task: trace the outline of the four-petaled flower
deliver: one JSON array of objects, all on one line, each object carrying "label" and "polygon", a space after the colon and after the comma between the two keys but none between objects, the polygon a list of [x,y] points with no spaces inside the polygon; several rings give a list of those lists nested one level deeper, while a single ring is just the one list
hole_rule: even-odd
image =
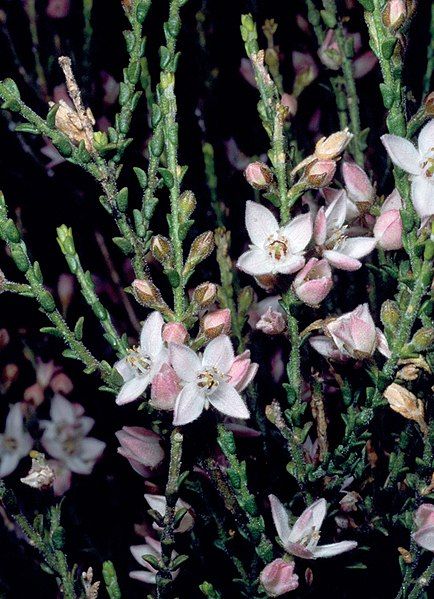
[{"label": "four-petaled flower", "polygon": [[153,377],[158,373],[163,363],[167,361],[167,350],[164,345],[162,337],[162,330],[164,323],[163,318],[159,312],[154,311],[148,316],[143,325],[140,337],[140,346],[136,348],[130,349],[128,355],[117,362],[115,367],[121,375],[125,381],[118,394],[116,400],[117,405],[122,405],[133,401],[140,397],[152,381]]},{"label": "four-petaled flower", "polygon": [[248,201],[246,209],[246,227],[252,242],[249,250],[240,256],[237,263],[238,268],[249,274],[256,276],[271,274],[290,274],[299,270],[304,266],[305,260],[302,254],[311,239],[312,233],[312,222],[310,214],[303,214],[296,217],[287,225],[280,227],[275,217],[270,210],[255,202]]},{"label": "four-petaled flower", "polygon": [[269,496],[274,523],[278,536],[283,547],[288,553],[300,558],[309,559],[313,559],[331,557],[353,549],[358,546],[355,541],[341,541],[341,542],[318,546],[320,535],[320,530],[326,514],[327,506],[325,499],[319,499],[306,509],[296,521],[292,529],[289,525],[289,517],[286,510],[278,498],[273,495]]},{"label": "four-petaled flower", "polygon": [[318,253],[329,262],[329,264],[339,269],[350,271],[358,270],[362,265],[360,259],[369,254],[376,247],[376,240],[372,237],[348,237],[348,227],[344,225],[347,214],[347,198],[345,192],[342,190],[327,208],[321,207],[316,215],[313,235]]},{"label": "four-petaled flower", "polygon": [[426,219],[434,214],[434,119],[431,119],[421,130],[418,137],[418,148],[405,138],[390,134],[383,135],[381,139],[393,163],[411,175],[412,183],[411,191],[414,208],[422,219]]},{"label": "four-petaled flower", "polygon": [[417,530],[411,535],[416,543],[428,551],[434,552],[434,504],[423,503],[417,510],[414,518]]},{"label": "four-petaled flower", "polygon": [[170,356],[170,361],[179,378],[184,385],[175,402],[173,424],[178,425],[184,425],[198,418],[204,409],[208,408],[210,404],[216,409],[229,416],[245,419],[249,418],[249,412],[238,392],[229,381],[229,373],[234,362],[234,351],[229,337],[221,335],[210,342],[205,348],[203,356],[199,355],[191,349],[184,345],[170,344],[169,348]]}]

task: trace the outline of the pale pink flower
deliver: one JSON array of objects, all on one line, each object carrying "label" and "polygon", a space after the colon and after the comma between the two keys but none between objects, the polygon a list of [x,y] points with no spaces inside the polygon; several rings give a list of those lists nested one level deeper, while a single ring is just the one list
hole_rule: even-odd
[{"label": "pale pink flower", "polygon": [[294,572],[295,565],[293,561],[289,562],[285,561],[284,559],[278,558],[269,563],[260,573],[260,581],[266,593],[270,597],[277,597],[296,589],[298,586],[298,577]]},{"label": "pale pink flower", "polygon": [[69,394],[73,388],[73,384],[70,378],[61,371],[61,367],[55,365],[54,361],[44,362],[39,358],[36,358],[35,372],[36,376],[36,382],[24,391],[24,400],[38,407],[44,400],[46,389],[51,388],[54,393]]},{"label": "pale pink flower", "polygon": [[434,215],[434,119],[431,119],[421,130],[418,137],[418,148],[405,138],[390,134],[383,135],[381,139],[390,157],[394,164],[401,168],[409,174],[412,182],[411,191],[413,204],[416,211],[422,220]]},{"label": "pale pink flower", "polygon": [[362,265],[360,259],[368,254],[375,248],[376,240],[370,237],[349,237],[347,227],[345,223],[347,212],[347,199],[344,191],[341,191],[336,198],[327,208],[321,207],[316,215],[313,234],[317,250],[331,265],[342,270],[353,271],[358,270]]},{"label": "pale pink flower", "polygon": [[284,318],[280,311],[273,310],[270,306],[267,311],[263,314],[259,320],[256,325],[256,329],[260,330],[264,333],[270,335],[277,335],[283,332],[286,327],[286,323]]},{"label": "pale pink flower", "polygon": [[70,7],[70,0],[49,0],[48,5],[46,11],[47,16],[53,18],[57,19],[64,18],[68,15]]},{"label": "pale pink flower", "polygon": [[187,330],[183,324],[179,322],[170,322],[165,324],[163,328],[162,335],[163,340],[167,343],[172,343],[170,342],[181,344],[185,343],[188,337],[188,333]]},{"label": "pale pink flower", "polygon": [[391,354],[387,341],[381,330],[376,327],[369,310],[368,304],[365,303],[360,305],[351,312],[345,314],[327,323],[324,327],[325,332],[330,337],[314,337],[310,339],[311,345],[322,355],[328,358],[335,359],[347,358],[349,357],[360,360],[370,357],[377,350],[388,358]]},{"label": "pale pink flower", "polygon": [[180,381],[173,368],[168,364],[164,363],[161,367],[160,371],[153,378],[151,386],[151,398],[149,402],[154,408],[162,410],[174,410],[175,401],[180,391]]},{"label": "pale pink flower", "polygon": [[400,211],[402,208],[402,201],[398,191],[394,190],[385,201],[381,208],[381,213],[374,226],[373,232],[378,245],[385,250],[397,250],[403,248],[402,240],[403,226]]},{"label": "pale pink flower", "polygon": [[72,403],[59,394],[55,394],[51,401],[50,413],[51,421],[42,420],[40,424],[44,431],[40,442],[49,455],[60,463],[65,468],[75,473],[87,475],[91,473],[96,461],[100,458],[105,448],[105,442],[86,436],[94,425],[94,420],[84,415],[84,411],[81,405]]},{"label": "pale pink flower", "polygon": [[294,94],[283,93],[281,99],[281,104],[287,108],[288,110],[288,118],[290,118],[296,115],[298,108],[298,103],[297,99]]},{"label": "pale pink flower", "polygon": [[303,214],[296,217],[285,226],[279,227],[278,223],[271,211],[256,202],[248,201],[246,209],[246,227],[252,242],[249,250],[240,256],[237,263],[238,268],[249,274],[256,276],[271,274],[291,274],[303,267],[305,260],[302,254],[312,237],[312,222],[309,214]]},{"label": "pale pink flower", "polygon": [[434,504],[423,503],[417,510],[414,518],[417,530],[412,535],[414,541],[423,548],[434,553]]},{"label": "pale pink flower", "polygon": [[318,51],[318,55],[321,62],[328,68],[332,70],[338,70],[342,63],[342,56],[339,49],[335,36],[333,29],[329,29]]},{"label": "pale pink flower", "polygon": [[60,302],[62,306],[63,313],[65,314],[71,302],[74,292],[74,288],[75,280],[74,276],[68,273],[62,273],[59,277],[57,285],[57,290]]},{"label": "pale pink flower", "polygon": [[104,91],[103,100],[104,104],[108,106],[112,106],[117,100],[119,93],[120,86],[119,82],[114,79],[114,77],[107,72],[103,70],[100,74],[102,82],[102,86]]},{"label": "pale pink flower", "polygon": [[140,347],[130,349],[128,355],[120,360],[114,365],[125,381],[117,396],[116,402],[119,406],[135,400],[142,395],[155,376],[160,370],[163,363],[167,362],[167,350],[164,345],[162,337],[163,319],[159,312],[154,311],[148,316],[143,325],[140,337]]},{"label": "pale pink flower", "polygon": [[[178,499],[175,506],[176,512],[182,508],[184,508],[188,510],[174,530],[174,532],[182,533],[191,529],[194,524],[194,519],[191,513],[191,506],[187,503],[180,499]],[[159,513],[163,518],[165,514],[167,503],[166,497],[161,495],[145,494],[144,496],[151,509]],[[157,531],[162,529],[154,522],[153,526]]]},{"label": "pale pink flower", "polygon": [[326,545],[318,546],[320,535],[320,529],[326,514],[327,507],[326,500],[322,498],[316,501],[304,511],[296,521],[292,529],[289,525],[289,517],[287,511],[277,497],[273,495],[269,496],[274,524],[281,543],[283,547],[288,553],[304,559],[315,559],[324,557],[331,557],[353,549],[358,546],[355,541],[343,541]]},{"label": "pale pink flower", "polygon": [[249,418],[249,412],[238,392],[233,385],[228,382],[230,370],[234,361],[234,354],[232,345],[229,338],[223,334],[213,339],[206,347],[202,356],[186,346],[173,344],[169,346],[171,364],[184,386],[176,400],[173,424],[178,425],[184,425],[198,418],[204,409],[208,409],[210,404],[219,411],[229,416],[245,419]]},{"label": "pale pink flower", "polygon": [[147,477],[151,476],[153,470],[161,463],[164,458],[164,452],[161,446],[161,438],[153,432],[142,427],[124,427],[115,433],[117,438],[121,445],[118,449],[118,453],[127,459],[135,471],[143,477]]},{"label": "pale pink flower", "polygon": [[281,296],[277,295],[275,296],[269,296],[262,300],[254,304],[248,313],[249,318],[248,321],[249,325],[253,328],[256,328],[256,326],[259,321],[268,311],[270,309],[274,312],[279,312],[283,317],[284,311],[280,304]]},{"label": "pale pink flower", "polygon": [[319,71],[318,67],[312,55],[308,53],[302,53],[295,50],[292,54],[292,61],[295,74],[293,89],[292,95],[295,99],[299,97],[303,90],[307,87],[317,78]]},{"label": "pale pink flower", "polygon": [[245,350],[241,355],[236,356],[228,372],[228,381],[239,393],[246,389],[255,377],[258,370],[258,364],[252,362],[250,356],[250,350]]},{"label": "pale pink flower", "polygon": [[33,445],[33,440],[30,435],[26,430],[24,426],[22,409],[20,403],[16,403],[10,407],[9,412],[6,419],[5,430],[0,436],[0,478],[7,476],[15,470],[22,458],[28,455]]},{"label": "pale pink flower", "polygon": [[293,286],[295,293],[300,300],[311,306],[317,306],[323,301],[330,291],[333,285],[332,274],[328,261],[324,259],[319,260],[313,257],[307,263],[294,279]]},{"label": "pale pink flower", "polygon": [[242,58],[241,61],[239,71],[245,80],[253,87],[257,88],[257,85],[254,72],[252,63],[251,63],[250,59],[246,58]]},{"label": "pale pink flower", "polygon": [[319,443],[317,438],[312,442],[311,436],[307,436],[306,440],[302,445],[303,450],[306,461],[311,464],[317,464],[319,457]]},{"label": "pale pink flower", "polygon": [[368,50],[360,55],[353,59],[352,66],[355,79],[359,79],[363,77],[373,70],[378,63],[378,59],[372,51]]},{"label": "pale pink flower", "polygon": [[63,495],[68,491],[71,486],[72,480],[72,473],[67,466],[65,466],[63,462],[56,460],[48,460],[48,465],[54,473],[53,490],[55,496],[59,497]]},{"label": "pale pink flower", "polygon": [[[128,574],[132,578],[148,584],[156,584],[156,577],[157,571],[147,562],[143,560],[143,555],[151,555],[160,561],[161,557],[161,543],[150,536],[145,537],[146,544],[136,545],[130,547],[130,551],[135,559],[143,568],[142,570],[132,571]],[[177,570],[171,573],[172,579],[176,578],[180,570]],[[178,555],[173,550],[171,558],[173,559]]]}]

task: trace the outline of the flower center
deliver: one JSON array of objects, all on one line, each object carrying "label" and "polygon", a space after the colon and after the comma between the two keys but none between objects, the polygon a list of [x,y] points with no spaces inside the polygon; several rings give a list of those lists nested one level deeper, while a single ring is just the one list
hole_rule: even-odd
[{"label": "flower center", "polygon": [[330,250],[338,250],[346,240],[347,236],[345,234],[347,227],[345,226],[341,228],[334,231],[327,240],[325,244],[325,249]]},{"label": "flower center", "polygon": [[280,236],[276,238],[270,238],[266,249],[268,253],[271,257],[277,261],[279,261],[283,258],[286,257],[289,252],[289,244],[287,238]]},{"label": "flower center", "polygon": [[76,438],[72,436],[68,436],[64,441],[62,445],[63,449],[66,454],[71,456],[75,453],[76,449]]},{"label": "flower center", "polygon": [[3,441],[4,446],[7,452],[12,452],[16,451],[18,447],[18,443],[16,439],[12,437],[5,437]]},{"label": "flower center", "polygon": [[221,382],[225,380],[224,374],[215,368],[210,369],[200,372],[197,376],[197,383],[198,387],[204,391],[209,393],[213,392],[217,389]]},{"label": "flower center", "polygon": [[139,371],[139,373],[144,375],[148,373],[151,365],[151,361],[150,358],[140,353],[139,348],[135,346],[135,347],[128,349],[127,361],[132,367]]},{"label": "flower center", "polygon": [[308,532],[301,538],[299,542],[302,546],[307,547],[312,547],[312,546],[317,544],[320,538],[320,532],[313,528],[312,530]]},{"label": "flower center", "polygon": [[434,155],[432,158],[431,156],[421,162],[420,166],[423,172],[423,175],[434,182]]}]

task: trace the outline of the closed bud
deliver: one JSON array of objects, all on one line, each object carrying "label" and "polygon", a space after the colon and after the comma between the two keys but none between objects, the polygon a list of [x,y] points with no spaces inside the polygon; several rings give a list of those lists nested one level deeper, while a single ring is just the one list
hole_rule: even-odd
[{"label": "closed bud", "polygon": [[336,172],[336,164],[334,160],[321,160],[314,162],[307,166],[305,172],[305,179],[309,186],[313,188],[321,188],[330,184]]},{"label": "closed bud", "polygon": [[209,231],[200,235],[193,241],[186,263],[184,270],[184,275],[189,274],[195,267],[199,263],[207,258],[212,252],[214,248],[214,236],[213,232]]},{"label": "closed bud", "polygon": [[146,306],[158,304],[161,300],[161,295],[159,291],[155,285],[150,281],[146,279],[135,279],[132,284],[134,294],[138,302]]},{"label": "closed bud", "polygon": [[231,327],[231,313],[229,309],[219,309],[204,316],[201,323],[201,328],[204,334],[208,339],[212,339],[222,334],[229,334]]},{"label": "closed bud", "polygon": [[179,322],[170,322],[165,324],[163,328],[162,335],[163,340],[167,343],[174,342],[172,343],[183,344],[187,341],[188,334],[187,330],[183,324]]},{"label": "closed bud", "polygon": [[245,170],[244,174],[248,183],[255,189],[265,189],[269,187],[273,180],[273,175],[270,169],[267,165],[262,162],[257,161],[249,164]]},{"label": "closed bud", "polygon": [[183,218],[185,220],[189,219],[195,208],[197,203],[194,195],[192,191],[188,190],[182,193],[179,199],[179,208]]},{"label": "closed bud", "polygon": [[381,321],[386,328],[393,328],[397,326],[399,322],[401,317],[400,312],[398,305],[393,300],[387,300],[382,304],[380,316]]},{"label": "closed bud", "polygon": [[193,300],[200,308],[204,308],[208,306],[214,302],[216,298],[217,294],[217,286],[210,282],[206,282],[196,287],[193,293]]},{"label": "closed bud", "polygon": [[172,245],[169,239],[161,235],[157,235],[152,238],[151,243],[151,251],[153,255],[159,262],[165,266],[169,265],[171,261],[173,253]]},{"label": "closed bud", "polygon": [[340,156],[345,149],[347,147],[353,136],[349,131],[348,128],[343,129],[345,130],[334,133],[326,138],[325,137],[319,140],[316,145],[314,155],[320,160],[332,160]]},{"label": "closed bud", "polygon": [[383,13],[383,21],[385,26],[393,30],[396,30],[401,27],[405,20],[407,15],[406,6],[405,0],[388,0]]},{"label": "closed bud", "polygon": [[410,343],[411,347],[418,351],[423,351],[429,349],[434,342],[434,328],[423,327],[416,332],[413,337]]},{"label": "closed bud", "polygon": [[429,93],[427,97],[425,98],[424,103],[426,114],[431,117],[433,117],[434,115],[434,91],[430,93]]}]

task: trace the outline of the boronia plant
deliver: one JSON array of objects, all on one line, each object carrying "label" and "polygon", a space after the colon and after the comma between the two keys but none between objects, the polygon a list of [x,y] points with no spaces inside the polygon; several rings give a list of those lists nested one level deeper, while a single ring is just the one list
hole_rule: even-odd
[{"label": "boronia plant", "polygon": [[[143,507],[147,522],[144,538],[131,546],[130,576],[149,597],[255,598],[284,596],[428,598],[434,571],[433,369],[434,147],[434,94],[431,90],[434,61],[434,9],[414,0],[298,0],[296,24],[315,52],[292,48],[293,87],[287,83],[288,57],[278,50],[278,22],[241,14],[241,73],[257,93],[259,118],[268,141],[262,156],[247,157],[232,146],[230,162],[245,171],[244,231],[237,228],[235,208],[219,187],[215,149],[207,137],[207,108],[197,108],[202,134],[203,180],[195,187],[183,158],[183,120],[178,118],[177,71],[183,60],[178,43],[184,27],[197,33],[204,63],[207,55],[207,19],[212,20],[212,2],[188,0],[122,0],[127,59],[118,88],[115,81],[116,113],[105,128],[96,119],[89,84],[92,37],[98,25],[92,0],[77,2],[83,12],[83,59],[53,54],[50,67],[64,86],[62,97],[53,95],[43,55],[38,52],[38,12],[45,3],[46,19],[66,19],[75,2],[23,2],[32,33],[35,77],[22,70],[0,82],[4,114],[24,143],[37,148],[42,136],[54,162],[66,161],[74,185],[74,169],[95,180],[102,210],[112,219],[110,255],[129,260],[126,285],[117,277],[116,288],[133,326],[126,332],[118,330],[117,318],[79,254],[80,234],[65,223],[57,227],[57,245],[89,309],[73,321],[43,278],[51,265],[38,262],[19,217],[6,204],[13,192],[0,196],[0,235],[6,247],[0,290],[26,298],[47,317],[41,335],[58,337],[58,351],[101,380],[98,401],[116,404],[118,452],[146,482]],[[0,490],[5,520],[19,535],[19,543],[30,543],[44,571],[56,579],[59,595],[68,599],[131,596],[123,587],[124,575],[106,554],[75,566],[58,497],[66,493],[76,475],[90,475],[98,458],[108,459],[115,437],[103,440],[89,436],[96,421],[66,397],[74,385],[53,363],[35,362],[36,382],[8,411],[0,441]],[[408,75],[407,47],[417,32],[412,25],[420,9],[431,16],[427,54],[419,53],[424,65],[421,82]],[[319,76],[334,100],[326,126],[316,105],[312,123],[297,116]],[[380,130],[363,128],[371,97],[358,80],[374,71],[384,105]],[[359,588],[371,556],[387,551],[394,569],[387,583]],[[154,11],[167,17],[160,30],[159,71],[150,68],[146,35],[156,35]],[[149,132],[143,152],[134,154],[134,120],[144,113]],[[98,355],[86,330],[91,316],[100,328],[105,349]],[[8,476],[27,458],[28,474],[15,483]],[[26,85],[32,85],[46,112],[34,109]],[[51,400],[44,419],[37,412],[47,393]],[[207,86],[212,95],[214,74],[209,69]],[[136,311],[141,329],[134,329]]]}]

